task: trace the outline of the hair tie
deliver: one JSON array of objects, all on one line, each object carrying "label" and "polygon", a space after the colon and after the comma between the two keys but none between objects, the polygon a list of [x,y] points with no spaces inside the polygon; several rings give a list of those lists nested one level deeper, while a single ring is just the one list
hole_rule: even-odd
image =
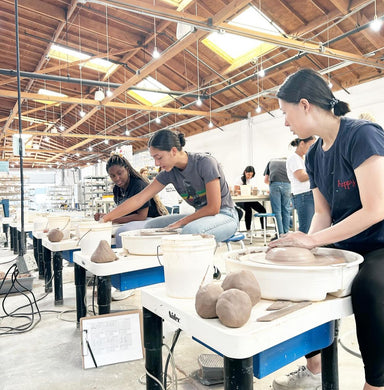
[{"label": "hair tie", "polygon": [[329,105],[331,108],[332,110],[339,102],[339,100],[333,97],[333,98],[330,100]]}]

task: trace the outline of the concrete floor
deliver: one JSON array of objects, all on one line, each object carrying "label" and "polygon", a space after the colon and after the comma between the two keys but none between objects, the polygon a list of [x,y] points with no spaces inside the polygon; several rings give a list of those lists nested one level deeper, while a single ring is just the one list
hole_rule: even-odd
[{"label": "concrete floor", "polygon": [[[143,359],[124,363],[120,363],[86,370],[82,368],[80,333],[76,326],[74,274],[70,263],[64,262],[63,276],[64,286],[64,306],[54,306],[52,293],[45,295],[43,281],[38,279],[37,273],[33,285],[33,292],[38,302],[38,307],[41,313],[41,321],[32,329],[26,333],[0,336],[0,390],[45,390],[102,389],[115,390],[144,390],[145,386],[142,382],[145,372]],[[213,353],[191,339],[188,335],[182,332],[174,350],[174,356],[179,390],[223,389],[223,385],[203,386],[195,377],[199,367],[198,360],[199,354],[209,354]],[[339,378],[341,390],[362,390],[364,381],[363,367],[361,359],[348,352],[339,344]],[[27,320],[4,318],[4,309],[9,312],[22,305],[28,305],[26,298],[19,294],[13,294],[4,301],[4,295],[0,297],[0,332],[4,334],[4,327],[17,325]],[[343,344],[350,350],[358,352],[355,336],[354,322],[352,316],[341,321],[340,338]],[[305,364],[305,358],[301,359],[260,380],[255,378],[253,388],[262,390],[271,389],[271,383],[276,376],[288,374],[300,365]],[[140,308],[140,289],[133,290],[133,295],[123,300],[112,302],[112,310],[127,310]],[[0,249],[0,270],[6,271],[11,263],[4,264],[14,256],[9,250]],[[226,246],[221,246],[215,254],[217,263],[222,271],[222,253],[226,252]],[[167,345],[171,346],[174,329],[165,328],[164,340]],[[87,292],[88,306],[91,302],[92,289],[90,286]],[[26,306],[22,311],[28,316],[31,312],[31,307]],[[171,364],[168,370],[170,374]]]}]

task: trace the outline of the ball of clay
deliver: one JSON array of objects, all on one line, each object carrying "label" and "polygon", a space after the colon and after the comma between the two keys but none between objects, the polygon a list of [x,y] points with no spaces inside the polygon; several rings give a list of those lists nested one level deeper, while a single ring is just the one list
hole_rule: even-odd
[{"label": "ball of clay", "polygon": [[269,250],[266,254],[265,259],[275,262],[284,262],[286,261],[298,263],[306,263],[315,261],[315,257],[313,253],[309,249],[305,248],[295,247],[276,247]]},{"label": "ball of clay", "polygon": [[56,228],[57,229],[52,229],[48,232],[47,237],[49,241],[54,242],[59,242],[63,239],[64,235],[62,231],[61,230]]},{"label": "ball of clay", "polygon": [[251,300],[247,293],[243,291],[236,289],[230,289],[225,291],[220,295],[216,305],[216,312],[222,324],[229,327],[233,328],[237,328],[243,326],[247,322],[250,317],[252,306]]},{"label": "ball of clay", "polygon": [[117,259],[118,258],[111,248],[109,244],[106,240],[101,240],[98,245],[91,257],[91,261],[97,263],[104,263],[111,262]]},{"label": "ball of clay", "polygon": [[219,297],[223,291],[223,288],[219,284],[215,283],[211,283],[200,287],[196,294],[195,301],[195,308],[197,313],[200,317],[208,319],[209,318],[213,318],[217,317],[216,310],[216,304]]},{"label": "ball of clay", "polygon": [[240,270],[242,271],[232,272],[227,275],[222,284],[222,288],[225,290],[234,289],[238,289],[243,291],[247,293],[251,300],[253,306],[260,301],[261,297],[261,293],[259,284],[257,280],[252,272],[248,270]]}]

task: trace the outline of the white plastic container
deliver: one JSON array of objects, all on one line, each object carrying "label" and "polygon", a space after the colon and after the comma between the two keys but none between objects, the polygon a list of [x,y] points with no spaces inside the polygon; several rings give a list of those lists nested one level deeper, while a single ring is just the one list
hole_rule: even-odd
[{"label": "white plastic container", "polygon": [[37,216],[39,217],[35,217],[33,221],[33,231],[36,232],[41,232],[45,229],[47,228],[48,219],[47,217]]},{"label": "white plastic container", "polygon": [[161,241],[161,246],[163,254],[163,259],[166,293],[170,296],[176,298],[194,298],[201,284],[205,284],[212,281],[213,271],[213,259],[216,242],[213,236],[207,235],[191,235],[187,234],[173,236],[163,237]]},{"label": "white plastic container", "polygon": [[250,196],[251,194],[251,186],[249,185],[240,185],[240,190],[241,196]]},{"label": "white plastic container", "polygon": [[47,224],[46,228],[50,230],[52,229],[56,229],[56,228],[61,230],[70,229],[70,215],[66,215],[64,214],[62,215],[48,215],[47,218]]},{"label": "white plastic container", "polygon": [[177,232],[159,232],[159,229],[140,229],[119,233],[122,240],[122,248],[126,250],[131,254],[138,255],[150,255],[163,254],[160,246],[162,237],[173,235],[177,234]]},{"label": "white plastic container", "polygon": [[267,251],[265,247],[256,247],[245,250],[238,250],[229,252],[225,255],[226,273],[242,270],[249,270],[253,272],[260,286],[261,296],[263,299],[300,301],[305,300],[316,301],[325,300],[327,293],[339,297],[346,296],[350,294],[352,282],[358,271],[359,265],[363,260],[362,256],[353,252],[328,248],[317,248],[313,250],[314,254],[328,256],[333,256],[345,259],[345,263],[319,266],[270,264],[260,263],[252,259],[252,250],[254,253]]},{"label": "white plastic container", "polygon": [[99,244],[101,240],[106,240],[110,246],[111,244],[112,226],[111,222],[104,223],[94,222],[89,223],[81,223],[78,225],[78,229],[79,245],[81,249],[82,254],[86,256],[91,256]]}]

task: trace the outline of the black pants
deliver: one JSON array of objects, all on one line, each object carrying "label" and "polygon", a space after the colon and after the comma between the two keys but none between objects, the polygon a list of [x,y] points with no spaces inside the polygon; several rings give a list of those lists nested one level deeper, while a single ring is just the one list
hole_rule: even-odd
[{"label": "black pants", "polygon": [[[249,230],[251,229],[252,217],[252,209],[260,213],[266,213],[266,210],[262,204],[258,202],[241,202],[243,203],[238,203],[237,205],[245,210],[245,221],[246,229]],[[264,228],[264,219],[260,218],[261,227]]]}]

